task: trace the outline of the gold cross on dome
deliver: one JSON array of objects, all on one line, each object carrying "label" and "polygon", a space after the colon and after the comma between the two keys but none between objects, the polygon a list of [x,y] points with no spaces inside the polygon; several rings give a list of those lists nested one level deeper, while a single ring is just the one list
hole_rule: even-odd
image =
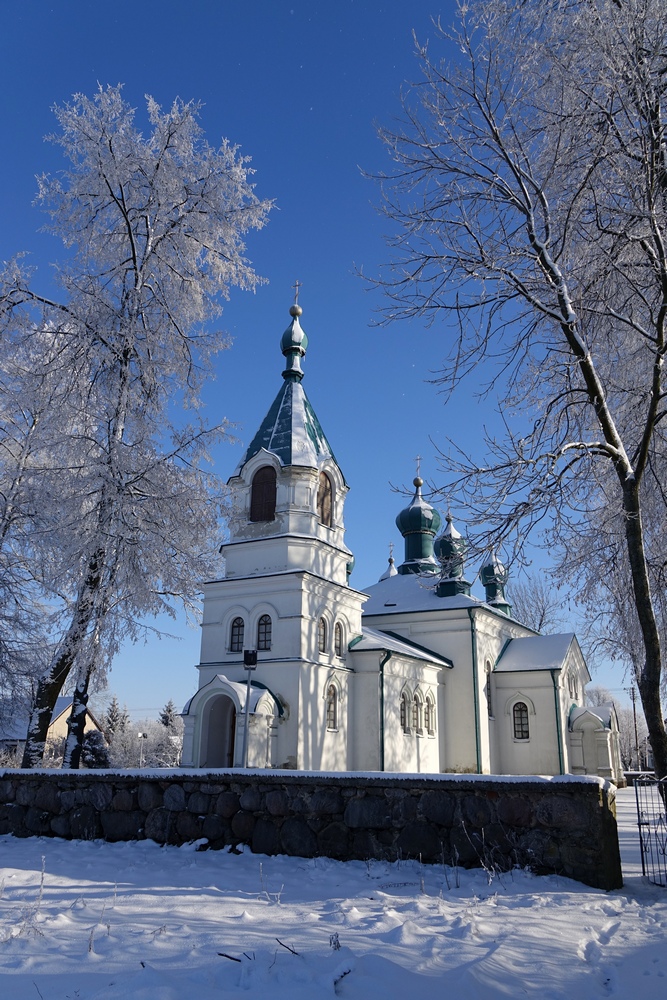
[{"label": "gold cross on dome", "polygon": [[298,304],[299,291],[303,284],[297,279],[292,287],[294,288],[295,292],[294,304]]}]

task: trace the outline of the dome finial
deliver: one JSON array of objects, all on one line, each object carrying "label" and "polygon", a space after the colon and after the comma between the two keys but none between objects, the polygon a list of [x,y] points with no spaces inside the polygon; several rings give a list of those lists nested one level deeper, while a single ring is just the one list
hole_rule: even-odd
[{"label": "dome finial", "polygon": [[297,279],[292,287],[295,289],[294,302],[289,311],[291,316],[296,317],[301,316],[303,311],[301,306],[298,303],[298,299],[300,288],[302,287],[302,283]]},{"label": "dome finial", "polygon": [[294,303],[288,311],[293,319],[281,338],[281,351],[288,361],[287,366],[283,372],[283,379],[300,382],[303,377],[303,372],[301,368],[301,358],[305,355],[308,344],[308,339],[299,322],[299,317],[303,314],[303,309],[298,303],[298,297],[302,282],[297,279],[292,287],[295,289],[295,296]]}]

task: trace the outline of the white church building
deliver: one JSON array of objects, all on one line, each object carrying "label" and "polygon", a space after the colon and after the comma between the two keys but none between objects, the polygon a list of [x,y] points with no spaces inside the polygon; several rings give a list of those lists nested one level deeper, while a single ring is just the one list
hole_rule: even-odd
[{"label": "white church building", "polygon": [[[506,573],[495,557],[480,569],[486,600],[473,597],[465,571],[465,542],[448,515],[442,532],[440,514],[422,497],[419,477],[410,503],[396,518],[405,543],[404,560],[396,567],[392,558],[380,582],[359,592],[349,584],[354,559],[344,540],[344,505],[348,486],[302,385],[307,338],[300,325],[301,307],[295,304],[280,346],[286,362],[281,389],[230,481],[235,506],[224,551],[225,576],[205,584],[199,687],[184,709],[183,767],[241,767],[339,771],[454,772],[505,774],[594,774],[621,780],[617,722],[613,707],[584,708],[584,688],[591,678],[574,633],[540,636],[514,619],[504,593]],[[245,651],[255,651],[256,669],[245,670]]]}]

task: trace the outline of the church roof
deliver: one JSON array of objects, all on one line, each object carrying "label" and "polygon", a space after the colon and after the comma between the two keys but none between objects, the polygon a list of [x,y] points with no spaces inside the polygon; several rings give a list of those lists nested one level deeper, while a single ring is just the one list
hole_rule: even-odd
[{"label": "church roof", "polygon": [[351,644],[352,651],[359,651],[382,650],[438,664],[450,668],[454,667],[452,661],[445,657],[407,639],[391,632],[387,632],[363,626],[362,631],[362,636]]},{"label": "church roof", "polygon": [[364,604],[363,615],[395,614],[407,612],[452,610],[473,607],[487,607],[483,602],[472,596],[461,594],[449,597],[438,597],[435,588],[439,580],[439,575],[422,576],[415,574],[398,574],[382,580],[362,591],[369,595],[369,600]]},{"label": "church roof", "polygon": [[338,464],[314,411],[300,382],[294,381],[285,381],[237,468],[234,475],[238,475],[241,469],[255,454],[264,449],[276,455],[283,466],[300,466],[318,468],[324,460],[330,459]]},{"label": "church roof", "polygon": [[502,652],[494,669],[497,672],[506,672],[536,670],[549,670],[561,668],[573,645],[578,649],[578,643],[573,632],[551,635],[514,638],[509,641]]}]

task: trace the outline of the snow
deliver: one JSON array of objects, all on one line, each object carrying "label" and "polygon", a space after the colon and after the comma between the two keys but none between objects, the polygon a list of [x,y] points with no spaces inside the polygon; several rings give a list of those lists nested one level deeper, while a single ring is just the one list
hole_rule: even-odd
[{"label": "snow", "polygon": [[576,641],[575,633],[560,633],[550,635],[522,637],[510,639],[494,669],[495,672],[508,672],[530,670],[549,670],[561,668],[571,647]]},{"label": "snow", "polygon": [[667,891],[642,881],[632,788],[617,795],[626,886],[612,893],[591,889],[562,877],[423,866],[416,862],[340,862],[196,850],[202,843],[184,848],[160,847],[148,841],[118,844],[0,837],[4,868],[0,901],[0,990],[10,1000],[171,1000],[235,997],[300,1000],[339,996],[351,1000],[402,1000],[411,995],[451,996],[457,1000],[506,1000],[517,996],[554,1000],[585,1000],[604,996],[663,998],[667,987]]}]

